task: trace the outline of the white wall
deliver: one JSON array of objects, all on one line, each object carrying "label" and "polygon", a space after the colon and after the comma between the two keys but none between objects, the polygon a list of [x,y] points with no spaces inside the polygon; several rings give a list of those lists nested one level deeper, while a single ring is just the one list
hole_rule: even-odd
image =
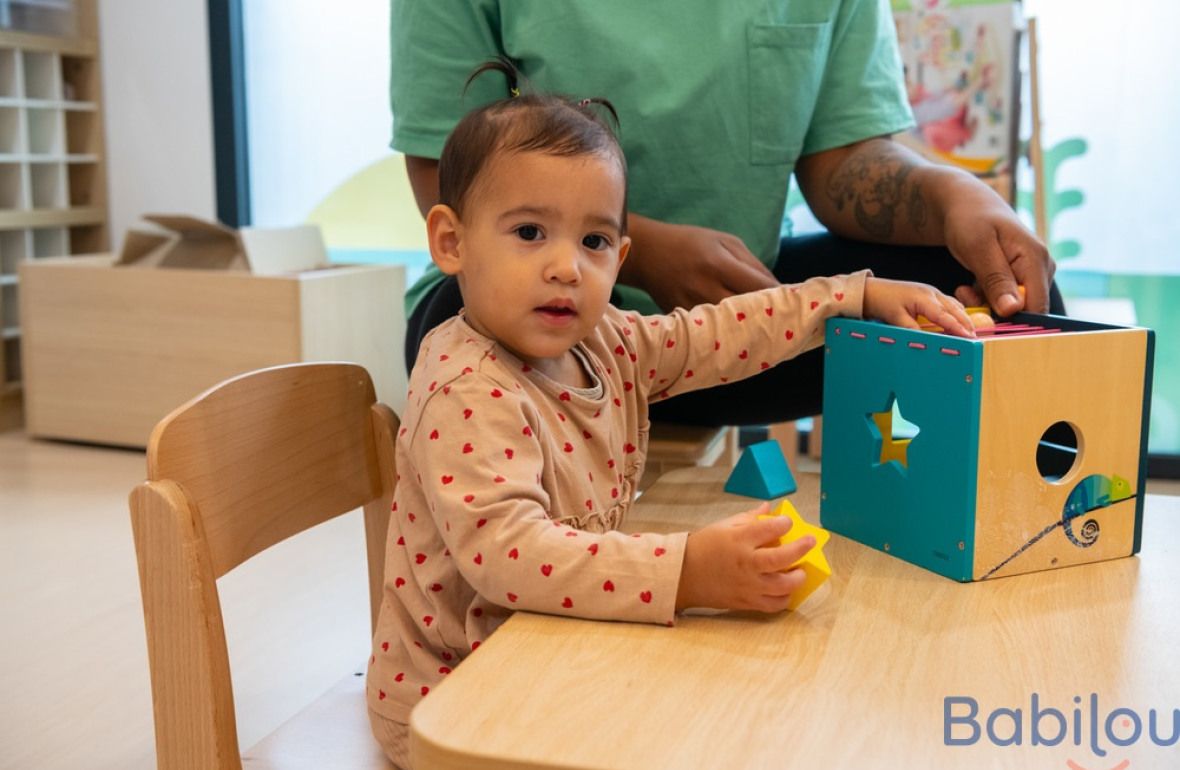
[{"label": "white wall", "polygon": [[145,213],[185,213],[213,219],[216,214],[206,0],[100,0],[99,15],[112,249],[120,249],[125,231]]}]

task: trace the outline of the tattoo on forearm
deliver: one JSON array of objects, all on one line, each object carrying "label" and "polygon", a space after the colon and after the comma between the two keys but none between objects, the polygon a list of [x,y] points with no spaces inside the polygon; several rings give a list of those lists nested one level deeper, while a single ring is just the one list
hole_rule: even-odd
[{"label": "tattoo on forearm", "polygon": [[888,142],[870,141],[847,157],[832,174],[827,187],[827,194],[837,211],[843,211],[846,206],[851,206],[856,222],[869,236],[879,239],[888,239],[894,234],[897,217],[901,213],[914,230],[922,231],[928,220],[928,209],[919,183],[906,181],[915,167],[908,158],[894,151]]}]

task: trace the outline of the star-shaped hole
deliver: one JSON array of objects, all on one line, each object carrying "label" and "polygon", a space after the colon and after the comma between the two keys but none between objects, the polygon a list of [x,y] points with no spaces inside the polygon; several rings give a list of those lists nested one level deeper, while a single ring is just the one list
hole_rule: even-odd
[{"label": "star-shaped hole", "polygon": [[901,468],[908,468],[908,449],[910,444],[920,431],[918,426],[906,420],[902,414],[895,395],[891,394],[885,410],[881,412],[867,413],[866,418],[876,446],[880,448],[879,456],[875,461],[876,465],[894,462]]}]

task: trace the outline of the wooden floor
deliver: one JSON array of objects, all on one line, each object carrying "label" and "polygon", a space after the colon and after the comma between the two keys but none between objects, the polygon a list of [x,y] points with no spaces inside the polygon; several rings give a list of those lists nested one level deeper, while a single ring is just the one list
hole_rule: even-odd
[{"label": "wooden floor", "polygon": [[[127,494],[145,475],[144,453],[28,439],[19,432],[0,433],[0,768],[50,770],[83,768],[125,770],[155,767],[150,689],[137,574],[127,506]],[[368,656],[368,614],[362,521],[358,510],[271,550],[219,581],[238,706],[239,739],[244,748],[253,744],[352,670],[361,670]]]},{"label": "wooden floor", "polygon": [[[129,492],[144,476],[144,456],[139,452],[30,440],[18,431],[0,435],[0,768],[133,770],[154,767],[150,693],[136,569],[126,501]],[[250,745],[323,692],[342,675],[363,665],[368,653],[363,528],[357,511],[247,563],[220,582],[239,709],[237,715],[242,746]],[[1180,482],[1154,482],[1147,491],[1158,494],[1180,494]]]}]

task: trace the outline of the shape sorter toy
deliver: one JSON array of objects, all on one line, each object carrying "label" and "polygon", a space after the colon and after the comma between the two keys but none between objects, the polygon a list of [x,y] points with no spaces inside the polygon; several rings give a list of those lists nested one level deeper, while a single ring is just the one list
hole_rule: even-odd
[{"label": "shape sorter toy", "polygon": [[[1127,556],[1140,549],[1154,337],[1152,330],[1085,322],[1063,317],[1021,313],[970,339],[846,318],[829,319],[826,326],[821,521],[826,528],[952,579],[972,581]],[[908,430],[897,429],[897,415],[910,423]]]}]

